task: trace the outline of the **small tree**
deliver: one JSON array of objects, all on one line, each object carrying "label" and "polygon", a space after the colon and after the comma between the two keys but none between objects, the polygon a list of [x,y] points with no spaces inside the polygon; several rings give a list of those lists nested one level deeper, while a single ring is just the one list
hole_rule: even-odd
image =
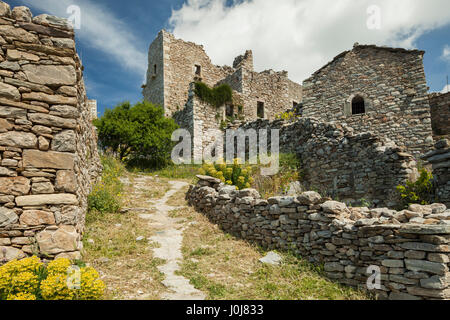
[{"label": "small tree", "polygon": [[148,166],[155,168],[165,167],[170,162],[170,155],[174,144],[171,140],[171,136],[173,132],[178,126],[173,119],[164,117],[164,112],[163,108],[145,101],[138,103],[132,107],[129,102],[125,102],[117,106],[111,110],[108,109],[102,117],[94,121],[94,125],[98,128],[99,141],[102,149],[109,149],[129,164],[133,165]]}]

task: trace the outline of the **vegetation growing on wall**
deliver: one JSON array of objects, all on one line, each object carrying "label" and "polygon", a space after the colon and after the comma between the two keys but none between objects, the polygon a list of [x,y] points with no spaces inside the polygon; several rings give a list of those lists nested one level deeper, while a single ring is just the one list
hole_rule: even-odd
[{"label": "vegetation growing on wall", "polygon": [[232,103],[232,90],[230,86],[226,84],[223,84],[214,88],[211,88],[202,82],[195,82],[195,91],[196,96],[200,98],[202,101],[206,102],[215,107],[219,107],[227,103]]},{"label": "vegetation growing on wall", "polygon": [[137,166],[159,168],[166,166],[170,161],[170,157],[174,142],[171,141],[171,134],[179,127],[173,119],[164,117],[164,112],[163,108],[145,101],[138,103],[132,107],[129,102],[122,103],[111,110],[106,110],[105,115],[93,123],[98,129],[99,142],[102,149],[110,151],[127,164],[133,166]]},{"label": "vegetation growing on wall", "polygon": [[420,175],[417,181],[407,181],[405,185],[400,185],[396,188],[400,195],[402,202],[403,207],[407,208],[409,204],[419,204],[424,205],[428,204],[432,202],[434,197],[433,176],[431,172],[424,168],[420,168],[419,171]]}]

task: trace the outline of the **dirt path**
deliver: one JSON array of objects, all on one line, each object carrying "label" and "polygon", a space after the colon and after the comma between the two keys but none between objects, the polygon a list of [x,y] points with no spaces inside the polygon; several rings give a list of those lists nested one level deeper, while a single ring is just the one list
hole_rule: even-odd
[{"label": "dirt path", "polygon": [[[175,274],[180,268],[183,257],[181,249],[183,240],[183,230],[190,225],[179,219],[170,217],[169,213],[177,208],[167,204],[168,199],[178,192],[184,187],[188,185],[186,182],[178,181],[169,181],[171,188],[161,199],[149,201],[154,203],[149,205],[149,209],[157,212],[150,214],[140,214],[139,217],[143,219],[149,220],[149,227],[157,233],[148,240],[158,243],[159,247],[153,249],[153,257],[166,260],[166,263],[158,267],[158,270],[164,274],[165,278],[162,282],[168,291],[161,294],[161,298],[165,300],[201,300],[205,299],[204,293],[196,289],[190,284],[188,279]],[[137,180],[136,189],[145,189],[146,180],[147,176],[140,176]],[[151,183],[146,184],[151,186]]]}]

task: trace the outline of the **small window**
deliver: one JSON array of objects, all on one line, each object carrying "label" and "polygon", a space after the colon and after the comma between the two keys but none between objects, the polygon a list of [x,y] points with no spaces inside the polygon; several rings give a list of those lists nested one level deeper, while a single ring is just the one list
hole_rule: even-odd
[{"label": "small window", "polygon": [[259,118],[263,118],[265,117],[264,104],[263,102],[257,102],[257,117]]},{"label": "small window", "polygon": [[360,114],[364,114],[365,112],[365,103],[363,98],[359,96],[356,96],[352,101],[352,113],[353,115]]},{"label": "small window", "polygon": [[155,63],[153,73],[155,76],[157,72],[157,66]]},{"label": "small window", "polygon": [[226,108],[226,117],[233,117],[234,115],[234,107],[231,105],[227,105]]},{"label": "small window", "polygon": [[298,105],[299,104],[295,101],[293,101],[293,108],[296,109]]},{"label": "small window", "polygon": [[201,66],[199,65],[195,65],[195,75],[200,77],[201,75]]}]

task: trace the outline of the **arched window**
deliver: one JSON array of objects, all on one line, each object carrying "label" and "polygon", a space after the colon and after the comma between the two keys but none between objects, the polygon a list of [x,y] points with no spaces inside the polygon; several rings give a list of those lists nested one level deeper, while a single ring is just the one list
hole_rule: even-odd
[{"label": "arched window", "polygon": [[352,103],[352,113],[353,115],[358,114],[364,114],[365,112],[365,104],[364,100],[361,96],[357,96],[353,98]]}]

